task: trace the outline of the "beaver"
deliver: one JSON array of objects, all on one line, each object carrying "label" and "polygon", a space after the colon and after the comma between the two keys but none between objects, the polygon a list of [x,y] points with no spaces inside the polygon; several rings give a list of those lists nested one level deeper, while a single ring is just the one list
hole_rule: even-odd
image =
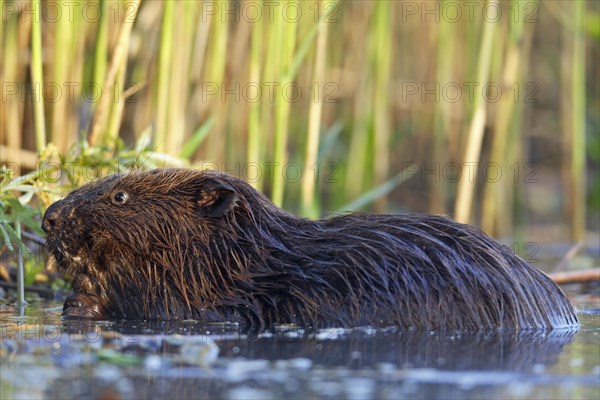
[{"label": "beaver", "polygon": [[474,226],[459,223],[445,216],[416,214],[398,215],[351,213],[318,220],[305,219],[286,212],[244,181],[224,173],[173,168],[112,175],[81,187],[48,208],[42,222],[50,262],[72,277],[73,293],[65,301],[63,312],[64,317],[100,319],[200,319],[206,321],[232,321],[253,330],[264,330],[279,324],[294,324],[309,328],[363,326],[395,326],[410,329],[547,329],[578,326],[578,319],[566,296],[551,279]]}]

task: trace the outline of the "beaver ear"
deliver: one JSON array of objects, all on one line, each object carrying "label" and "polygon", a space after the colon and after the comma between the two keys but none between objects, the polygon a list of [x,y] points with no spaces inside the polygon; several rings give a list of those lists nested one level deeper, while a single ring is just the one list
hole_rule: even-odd
[{"label": "beaver ear", "polygon": [[231,210],[232,210],[235,205],[237,197],[234,189],[228,185],[220,182],[216,183],[206,183],[199,192],[198,204],[200,207],[203,214],[209,217],[221,217]]}]

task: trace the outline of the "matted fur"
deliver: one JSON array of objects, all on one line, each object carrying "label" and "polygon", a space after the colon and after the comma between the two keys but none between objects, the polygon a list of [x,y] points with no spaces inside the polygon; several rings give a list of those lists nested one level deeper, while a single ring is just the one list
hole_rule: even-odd
[{"label": "matted fur", "polygon": [[237,321],[254,329],[264,329],[278,323],[293,323],[314,328],[330,326],[387,325],[425,329],[447,328],[464,329],[508,328],[517,329],[543,329],[576,326],[578,321],[573,309],[559,287],[545,275],[475,227],[458,223],[446,217],[431,215],[399,215],[351,214],[316,221],[299,218],[277,207],[266,197],[241,180],[222,173],[181,169],[162,169],[111,176],[80,188],[47,209],[43,226],[48,233],[47,244],[53,263],[73,277],[74,294],[65,304],[64,315],[95,318],[158,319],[192,319]]}]

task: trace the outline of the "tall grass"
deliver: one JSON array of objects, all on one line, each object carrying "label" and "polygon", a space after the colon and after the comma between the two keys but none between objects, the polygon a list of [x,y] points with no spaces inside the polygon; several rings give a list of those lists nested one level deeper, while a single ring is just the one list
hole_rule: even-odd
[{"label": "tall grass", "polygon": [[[366,185],[373,184],[366,177],[372,168],[372,155],[370,151],[369,142],[371,131],[370,126],[373,119],[372,96],[372,67],[370,63],[371,59],[363,56],[365,49],[361,49],[352,61],[357,63],[361,66],[355,70],[355,74],[360,74],[356,81],[355,95],[352,104],[352,114],[351,134],[349,148],[349,154],[352,158],[352,162],[347,162],[347,167],[345,191],[350,198],[358,197],[364,190]],[[373,37],[373,27],[376,21],[372,21],[374,2],[368,2],[362,10],[364,17],[357,16],[357,23],[366,23],[366,30],[371,34],[364,40],[367,41]]]},{"label": "tall grass", "polygon": [[[157,84],[157,102],[156,131],[155,142],[158,151],[168,151],[172,142],[168,140],[169,135],[174,135],[169,117],[169,106],[170,101],[176,101],[171,95],[170,87],[172,87],[171,80],[174,76],[172,67],[173,59],[172,55],[174,42],[174,34],[173,30],[174,24],[174,2],[167,1],[163,3],[162,28],[159,54]],[[172,140],[177,142],[177,136]]]},{"label": "tall grass", "polygon": [[[257,101],[249,103],[248,120],[248,144],[247,148],[246,159],[249,164],[258,165],[259,161],[263,159],[265,155],[264,148],[264,129],[262,124],[260,103]],[[248,82],[256,84],[250,94],[254,99],[258,94],[259,81],[261,83],[261,76],[263,69],[267,66],[263,66],[263,54],[264,50],[263,35],[264,28],[262,23],[256,23],[252,25],[251,35],[252,39],[250,45],[248,76]],[[256,189],[262,189],[261,180],[253,180],[250,182]]]},{"label": "tall grass", "polygon": [[[373,74],[374,78],[373,87],[373,127],[374,177],[373,181],[376,186],[382,185],[387,179],[390,172],[390,145],[391,141],[390,104],[391,95],[388,89],[392,81],[390,76],[392,47],[392,27],[391,23],[392,11],[392,2],[378,2],[374,14],[374,37],[372,45]],[[382,197],[376,201],[376,208],[382,212],[386,210],[386,198]]]},{"label": "tall grass", "polygon": [[32,0],[32,6],[35,13],[31,25],[31,84],[34,92],[33,105],[33,111],[35,135],[35,143],[38,150],[43,148],[46,143],[46,126],[44,102],[42,99],[43,77],[42,70],[42,52],[41,35],[42,37],[41,28],[42,23],[41,12],[41,5],[39,0]]},{"label": "tall grass", "polygon": [[[123,96],[123,81],[118,78],[123,78],[128,54],[128,46],[133,25],[137,12],[139,6],[140,0],[135,0],[127,3],[129,12],[124,19],[120,27],[116,46],[105,78],[101,87],[101,91],[98,104],[91,122],[89,134],[89,141],[93,144],[105,144],[114,145],[114,132],[111,136],[110,126],[109,128],[111,112],[112,111],[118,115],[122,112],[122,108],[124,103]],[[116,22],[120,22],[118,17]],[[120,3],[114,3],[120,6]]]},{"label": "tall grass", "polygon": [[[319,97],[312,102],[309,107],[308,128],[307,134],[306,149],[304,160],[304,171],[314,170],[318,168],[318,149],[320,140],[321,118],[323,107],[323,98]],[[320,210],[315,190],[316,186],[315,177],[310,174],[305,173],[302,178],[302,201],[301,205],[303,214],[309,217],[315,218],[320,216]],[[320,21],[315,52],[313,71],[313,77],[316,82],[323,82],[325,79],[326,53],[328,30],[327,29],[328,25]],[[322,0],[321,4],[325,4]]]},{"label": "tall grass", "polygon": [[[480,161],[480,156],[485,124],[487,123],[487,106],[484,100],[484,93],[480,91],[475,96],[473,113],[471,114],[466,141],[467,141],[463,164],[466,167],[477,165]],[[483,25],[482,39],[480,45],[478,62],[477,63],[477,78],[476,82],[485,85],[490,81],[490,70],[492,58],[493,45],[497,27],[496,23],[485,21]],[[455,217],[458,221],[467,223],[471,221],[471,214],[473,207],[473,201],[476,181],[475,177],[463,176],[459,183],[455,209]],[[495,5],[499,3],[494,0],[490,0],[486,4]]]},{"label": "tall grass", "polygon": [[[435,33],[437,42],[436,55],[436,65],[435,80],[441,85],[445,85],[453,81],[453,68],[457,61],[455,54],[457,43],[455,43],[457,34],[456,29],[456,25],[451,23],[448,19],[442,19]],[[448,142],[452,141],[452,136],[450,132],[452,129],[452,104],[448,102],[438,102],[434,108],[431,150],[432,158],[444,166],[449,159],[448,148]],[[427,189],[431,192],[429,204],[429,209],[435,213],[447,213],[447,190],[445,183],[433,180],[432,179]],[[444,1],[448,3],[449,0]]]},{"label": "tall grass", "polygon": [[[274,56],[273,61],[277,66],[274,70],[274,76],[277,82],[281,85],[282,93],[275,97],[274,112],[274,147],[273,160],[275,164],[272,194],[272,199],[275,204],[282,206],[286,180],[285,172],[286,164],[288,160],[288,146],[289,124],[291,103],[284,93],[285,88],[289,87],[294,78],[294,71],[292,71],[292,63],[296,45],[296,40],[298,24],[285,18],[283,13],[277,13],[273,24],[268,25],[272,30],[269,36],[273,40]],[[286,5],[291,3],[287,0]]]},{"label": "tall grass", "polygon": [[[50,141],[64,154],[83,136],[91,144],[120,150],[120,141],[131,147],[150,138],[147,149],[188,158],[194,166],[208,166],[241,175],[279,204],[313,218],[339,208],[451,212],[458,220],[479,223],[488,231],[498,235],[511,235],[521,205],[532,206],[523,193],[523,179],[515,181],[509,167],[534,161],[542,171],[556,171],[556,162],[526,147],[530,142],[557,143],[569,149],[561,154],[570,237],[581,238],[585,229],[586,115],[597,113],[587,101],[586,64],[591,72],[598,63],[584,43],[599,40],[591,26],[598,21],[598,8],[591,2],[531,2],[490,0],[473,3],[473,19],[463,3],[444,0],[437,2],[358,1],[274,2],[242,0],[158,2],[89,1],[84,7],[101,11],[97,19],[85,13],[83,2],[71,5],[74,19],[60,18],[54,22],[48,12],[49,2],[24,2],[37,14],[25,13],[18,2],[3,2],[1,79],[5,83],[1,117],[0,158],[4,164],[27,160],[26,168],[33,168],[33,152],[41,153]],[[482,179],[482,170],[487,162],[499,164],[504,178],[497,182]],[[501,99],[492,102],[481,88],[489,81],[503,88]],[[63,88],[63,96],[54,102],[48,84]],[[98,84],[101,95],[90,100],[88,83]],[[459,89],[461,96],[449,98],[448,85]],[[31,87],[41,87],[41,100],[36,102]],[[69,82],[76,82],[72,97],[66,95]],[[537,93],[528,92],[525,83],[537,84]],[[473,177],[466,163],[478,163]],[[466,82],[479,84],[471,93]],[[522,101],[528,95],[539,102]]]},{"label": "tall grass", "polygon": [[572,198],[571,206],[572,218],[572,238],[579,241],[584,238],[586,226],[586,194],[586,140],[585,136],[586,130],[586,111],[585,54],[584,21],[585,12],[585,2],[572,2],[573,12],[573,37],[572,42],[573,52],[572,81],[571,85],[572,109],[571,114],[572,122],[571,164]]},{"label": "tall grass", "polygon": [[[509,234],[512,228],[512,214],[513,183],[508,180],[501,180],[491,179],[485,186],[482,208],[482,228],[488,232],[492,232],[501,236]],[[531,25],[524,25],[524,18],[512,19],[508,27],[508,33],[504,39],[502,50],[506,55],[498,60],[499,65],[497,78],[503,87],[509,87],[515,82],[522,82],[524,74],[524,52],[528,50],[531,37]],[[515,156],[515,147],[511,148],[511,143],[518,144],[520,138],[510,134],[520,127],[514,113],[515,108],[521,99],[510,96],[503,96],[496,105],[497,116],[493,122],[494,137],[491,148],[490,163],[497,165],[514,165],[518,160]],[[519,2],[513,1],[513,7],[520,7]]]}]

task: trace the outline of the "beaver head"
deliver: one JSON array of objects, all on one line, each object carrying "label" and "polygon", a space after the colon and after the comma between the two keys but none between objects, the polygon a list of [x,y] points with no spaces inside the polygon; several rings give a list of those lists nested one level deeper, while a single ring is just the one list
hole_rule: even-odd
[{"label": "beaver head", "polygon": [[[254,215],[249,203],[253,199],[274,213],[278,210],[265,198],[249,186],[230,176],[210,171],[203,172],[181,169],[161,169],[148,172],[133,172],[108,177],[84,186],[49,207],[45,214],[42,226],[47,235],[47,245],[52,263],[73,277],[73,289],[76,295],[67,301],[65,311],[67,315],[99,317],[185,318],[202,315],[209,318],[211,308],[218,302],[217,308],[244,306],[251,307],[243,293],[247,289],[242,283],[246,280],[248,259],[239,249],[244,239],[236,234],[244,229],[240,224],[253,224]],[[228,300],[221,299],[229,294]],[[251,255],[260,258],[261,254]]]}]

